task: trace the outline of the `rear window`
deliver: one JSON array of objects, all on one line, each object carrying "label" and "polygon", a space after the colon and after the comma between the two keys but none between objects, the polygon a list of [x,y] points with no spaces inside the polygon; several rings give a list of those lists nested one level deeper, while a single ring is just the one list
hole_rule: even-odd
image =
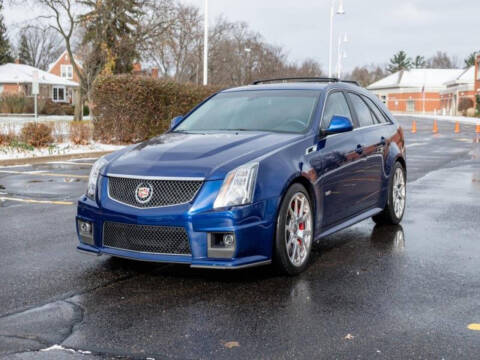
[{"label": "rear window", "polygon": [[366,101],[370,108],[373,112],[375,116],[376,121],[380,124],[384,123],[388,123],[390,122],[379,109],[375,103],[370,99],[364,96],[363,97],[365,101]]},{"label": "rear window", "polygon": [[359,127],[364,127],[373,125],[377,123],[375,118],[373,114],[365,102],[358,94],[348,93],[358,118]]}]

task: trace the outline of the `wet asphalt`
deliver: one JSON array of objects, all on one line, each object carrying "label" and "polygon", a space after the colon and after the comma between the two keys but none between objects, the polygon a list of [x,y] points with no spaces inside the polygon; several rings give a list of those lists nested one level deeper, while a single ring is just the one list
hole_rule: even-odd
[{"label": "wet asphalt", "polygon": [[474,127],[463,125],[460,134],[453,134],[453,123],[439,123],[439,134],[432,134],[432,121],[417,120],[418,133],[410,134],[411,118],[402,118],[407,140],[408,170],[408,207],[402,226],[379,227],[369,220],[324,239],[315,246],[311,266],[297,278],[279,276],[269,267],[230,272],[195,270],[185,266],[150,264],[106,257],[93,257],[77,253],[74,225],[75,201],[85,190],[91,159],[25,166],[0,168],[0,229],[0,359],[97,359],[110,358],[199,359],[480,359],[480,331],[469,330],[480,322],[480,145],[473,144]]}]

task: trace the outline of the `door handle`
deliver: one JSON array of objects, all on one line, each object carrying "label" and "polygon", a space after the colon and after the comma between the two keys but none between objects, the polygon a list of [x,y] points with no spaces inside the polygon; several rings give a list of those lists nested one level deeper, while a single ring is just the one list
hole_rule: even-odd
[{"label": "door handle", "polygon": [[362,154],[363,152],[363,146],[360,144],[358,144],[356,150],[356,151],[358,154]]}]

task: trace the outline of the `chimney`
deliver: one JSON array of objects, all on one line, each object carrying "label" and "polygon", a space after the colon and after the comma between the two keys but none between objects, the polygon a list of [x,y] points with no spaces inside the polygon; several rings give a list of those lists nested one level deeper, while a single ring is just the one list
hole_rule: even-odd
[{"label": "chimney", "polygon": [[133,66],[133,72],[137,73],[140,72],[141,72],[142,68],[140,63],[134,63]]},{"label": "chimney", "polygon": [[155,79],[158,79],[159,75],[159,69],[157,68],[152,68],[151,73],[151,77]]}]

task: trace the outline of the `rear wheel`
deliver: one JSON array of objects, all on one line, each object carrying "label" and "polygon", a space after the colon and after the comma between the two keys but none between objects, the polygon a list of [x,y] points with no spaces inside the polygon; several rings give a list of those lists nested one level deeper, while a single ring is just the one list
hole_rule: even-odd
[{"label": "rear wheel", "polygon": [[306,269],[310,257],[313,239],[313,223],[312,204],[306,188],[300,184],[293,184],[288,190],[281,204],[278,216],[277,222],[274,259],[276,265],[280,271],[289,275],[297,275]]},{"label": "rear wheel", "polygon": [[393,224],[395,225],[400,223],[404,215],[406,204],[406,177],[405,170],[400,162],[396,162],[393,169],[389,184],[387,203],[383,211],[379,214],[373,217],[373,220],[378,224]]}]

